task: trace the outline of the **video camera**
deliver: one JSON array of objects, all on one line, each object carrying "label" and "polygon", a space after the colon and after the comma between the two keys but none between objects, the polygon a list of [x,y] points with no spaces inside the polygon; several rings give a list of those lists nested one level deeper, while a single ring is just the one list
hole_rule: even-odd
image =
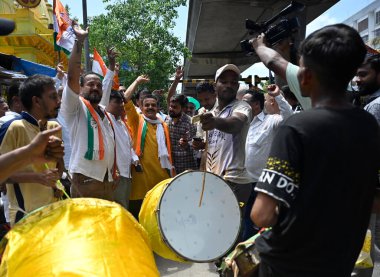
[{"label": "video camera", "polygon": [[[291,36],[301,26],[297,17],[289,19],[284,18],[279,21],[276,25],[270,25],[274,22],[281,17],[283,17],[293,12],[300,11],[304,9],[305,5],[297,2],[293,0],[291,3],[277,14],[265,22],[257,23],[249,19],[246,19],[246,29],[248,29],[250,35],[258,35],[264,33],[267,42],[272,46],[274,45],[283,39]],[[249,40],[244,40],[240,42],[242,50],[248,53],[248,55],[252,55],[255,52]]]}]

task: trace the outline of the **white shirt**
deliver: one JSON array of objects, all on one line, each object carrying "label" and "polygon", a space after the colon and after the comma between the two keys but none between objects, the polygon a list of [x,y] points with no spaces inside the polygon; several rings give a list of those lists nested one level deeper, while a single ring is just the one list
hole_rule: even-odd
[{"label": "white shirt", "polygon": [[364,107],[364,111],[365,110],[372,114],[376,119],[379,125],[380,125],[380,89],[371,95],[369,96],[373,99],[374,98],[376,99],[373,100]]},{"label": "white shirt", "polygon": [[0,127],[6,122],[20,116],[21,115],[17,113],[12,111],[7,111],[4,116],[0,117]]},{"label": "white shirt", "polygon": [[59,111],[56,119],[59,124],[61,125],[62,129],[62,138],[64,145],[64,155],[63,160],[64,158],[64,163],[65,169],[68,169],[69,167],[70,160],[72,148],[71,149],[70,134],[70,130],[69,130],[63,117],[61,111]]},{"label": "white shirt", "polygon": [[[70,159],[69,170],[71,174],[75,173],[79,173],[102,182],[107,171],[108,173],[108,180],[112,182],[112,171],[114,160],[114,136],[112,128],[106,115],[103,119],[97,114],[98,119],[100,123],[103,137],[105,154],[103,160],[88,160],[84,158],[88,146],[87,144],[88,136],[87,115],[86,117],[87,109],[84,103],[79,99],[79,95],[73,92],[68,85],[64,88],[62,100],[61,111],[63,117],[70,132],[70,138],[72,150]],[[103,92],[101,103],[108,103],[109,101],[110,89],[106,88]],[[108,69],[106,76],[113,78],[113,72]],[[100,105],[98,106],[105,112],[104,106]]]},{"label": "white shirt", "polygon": [[[197,124],[196,122],[197,128],[196,137],[203,138],[205,142],[206,139],[205,134],[206,133],[202,128],[202,123],[201,125],[199,121]],[[202,107],[198,110],[198,115],[201,115],[207,112],[209,112],[213,113],[213,112],[218,106],[218,100],[217,97],[213,107],[209,111]]]},{"label": "white shirt", "polygon": [[275,97],[275,99],[279,106],[281,114],[274,114],[270,115],[263,112],[254,117],[250,125],[248,132],[246,144],[246,153],[245,166],[249,174],[255,183],[258,181],[261,173],[266,164],[272,142],[274,135],[274,130],[278,127],[281,122],[293,114],[292,108],[281,94]]},{"label": "white shirt", "polygon": [[112,121],[115,132],[116,150],[116,159],[119,172],[122,177],[130,178],[131,176],[130,171],[131,163],[138,160],[138,158],[134,151],[132,147],[130,135],[124,123],[120,119],[116,119],[111,113],[110,118]]}]

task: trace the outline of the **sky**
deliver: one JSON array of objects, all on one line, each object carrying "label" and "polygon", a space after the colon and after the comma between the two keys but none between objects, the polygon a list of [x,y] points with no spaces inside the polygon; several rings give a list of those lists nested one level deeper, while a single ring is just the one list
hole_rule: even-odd
[{"label": "sky", "polygon": [[[324,26],[341,22],[353,15],[374,1],[375,0],[341,0],[313,21],[307,25],[306,34],[308,34]],[[176,26],[173,30],[173,34],[180,38],[184,43],[186,39],[187,20],[188,6],[178,8],[179,17],[176,20]],[[87,0],[87,16],[93,16],[108,12],[105,9],[107,4],[104,4],[102,0]],[[70,11],[74,16],[78,17],[80,22],[83,22],[82,11],[82,1],[78,0],[60,0],[64,6],[68,4],[71,10]],[[249,75],[257,75],[261,77],[268,75],[268,71],[262,63],[257,63],[242,73],[243,78]],[[47,1],[52,4],[52,0]]]}]

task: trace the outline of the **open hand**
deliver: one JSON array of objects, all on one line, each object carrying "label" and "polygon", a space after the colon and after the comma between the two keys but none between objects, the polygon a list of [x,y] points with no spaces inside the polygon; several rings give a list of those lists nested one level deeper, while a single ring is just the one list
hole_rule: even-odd
[{"label": "open hand", "polygon": [[107,48],[107,55],[109,63],[110,68],[113,72],[115,69],[116,61],[116,57],[120,56],[119,55],[118,51],[117,53],[116,47],[109,47],[111,48]]},{"label": "open hand", "polygon": [[184,75],[183,67],[182,66],[178,66],[176,69],[175,78],[178,82]]},{"label": "open hand", "polygon": [[88,37],[89,29],[87,26],[86,30],[83,30],[77,22],[73,21],[72,24],[73,29],[76,36],[77,40],[83,43],[86,38]]},{"label": "open hand", "polygon": [[139,76],[138,76],[136,80],[137,84],[140,84],[138,85],[149,82],[150,80],[150,78],[146,75],[141,75]]}]

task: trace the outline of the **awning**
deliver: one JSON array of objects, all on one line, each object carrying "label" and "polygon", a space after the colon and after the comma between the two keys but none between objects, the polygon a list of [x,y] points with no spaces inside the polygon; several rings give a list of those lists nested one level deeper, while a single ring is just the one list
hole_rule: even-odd
[{"label": "awning", "polygon": [[0,53],[0,66],[7,70],[13,71],[17,71],[17,72],[27,76],[30,76],[36,74],[41,74],[53,77],[56,75],[56,71],[54,68],[36,63],[16,57],[16,56]]}]

